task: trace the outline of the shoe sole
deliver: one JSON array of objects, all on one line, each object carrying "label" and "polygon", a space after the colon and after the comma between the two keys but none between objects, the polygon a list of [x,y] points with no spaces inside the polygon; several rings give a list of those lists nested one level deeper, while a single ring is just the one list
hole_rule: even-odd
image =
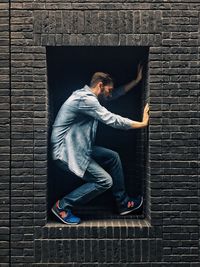
[{"label": "shoe sole", "polygon": [[142,196],[142,200],[139,206],[130,210],[125,211],[120,213],[120,215],[125,215],[133,211],[138,209],[142,206],[143,202],[143,198]]},{"label": "shoe sole", "polygon": [[54,214],[55,215],[64,223],[70,225],[75,225],[80,223],[81,222],[75,223],[77,222],[73,223],[67,222],[65,221],[59,216],[58,215],[54,210],[53,207],[51,210]]}]

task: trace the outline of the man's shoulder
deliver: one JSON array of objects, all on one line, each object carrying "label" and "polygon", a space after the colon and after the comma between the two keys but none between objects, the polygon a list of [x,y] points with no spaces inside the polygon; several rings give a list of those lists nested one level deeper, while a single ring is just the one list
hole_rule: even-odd
[{"label": "man's shoulder", "polygon": [[96,95],[91,91],[89,86],[85,85],[84,87],[75,91],[74,92],[71,96],[71,101],[69,102],[73,102],[74,105],[76,103],[80,109],[88,107],[95,108],[99,105],[99,102]]},{"label": "man's shoulder", "polygon": [[88,85],[85,85],[85,86],[79,89],[76,90],[71,94],[75,97],[81,98],[80,97],[83,99],[89,97],[95,97],[94,93],[91,91]]},{"label": "man's shoulder", "polygon": [[94,104],[95,103],[97,99],[93,92],[91,91],[90,90],[88,86],[85,86],[81,88],[74,91],[68,98],[65,102],[65,105],[68,106],[80,106],[81,102],[84,105],[88,105],[92,103]]}]

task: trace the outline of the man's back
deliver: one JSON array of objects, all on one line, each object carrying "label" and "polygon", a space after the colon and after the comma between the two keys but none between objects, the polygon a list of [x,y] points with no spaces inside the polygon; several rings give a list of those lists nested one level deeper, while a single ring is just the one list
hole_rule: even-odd
[{"label": "man's back", "polygon": [[81,102],[85,100],[92,101],[96,100],[96,96],[90,91],[88,86],[85,85],[84,87],[73,92],[71,96],[64,102],[59,111],[54,122],[51,136],[52,150],[52,155],[54,160],[58,159],[63,160],[68,163],[70,170],[77,174],[82,176],[85,169],[85,167],[80,169],[80,165],[87,165],[90,156],[91,146],[94,141],[96,130],[97,124],[97,120],[91,116],[82,113],[79,107]]}]

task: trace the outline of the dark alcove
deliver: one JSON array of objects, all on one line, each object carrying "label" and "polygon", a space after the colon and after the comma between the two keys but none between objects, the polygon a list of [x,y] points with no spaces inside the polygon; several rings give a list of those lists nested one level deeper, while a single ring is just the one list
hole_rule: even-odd
[{"label": "dark alcove", "polygon": [[[143,79],[135,88],[123,96],[106,104],[106,108],[115,113],[131,119],[141,121],[143,108],[147,97],[147,81],[148,61],[149,47],[143,47],[121,46],[116,47],[110,46],[98,46],[94,47],[90,46],[71,46],[67,47],[47,47],[48,86],[49,92],[49,135],[48,172],[48,212],[57,199],[62,197],[83,183],[81,179],[63,171],[58,168],[51,159],[50,146],[50,140],[51,128],[58,111],[61,106],[74,90],[81,88],[86,84],[89,85],[92,74],[97,71],[108,72],[114,77],[115,87],[125,84],[136,78],[137,70],[137,66],[141,61],[143,65]],[[147,146],[145,129],[126,131],[112,128],[99,123],[96,139],[96,144],[106,147],[118,152],[121,158],[124,171],[125,181],[127,191],[130,196],[134,196],[142,193],[145,197],[145,184],[146,150],[145,146]],[[110,218],[118,217],[115,202],[110,189],[104,193],[78,209],[74,211],[83,216],[89,215]],[[142,215],[144,211],[141,209],[133,214]],[[51,218],[51,212],[48,217]]]}]

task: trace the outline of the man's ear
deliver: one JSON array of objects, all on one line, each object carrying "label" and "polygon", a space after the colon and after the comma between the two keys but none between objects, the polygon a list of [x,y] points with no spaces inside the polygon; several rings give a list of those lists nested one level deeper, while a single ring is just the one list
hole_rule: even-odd
[{"label": "man's ear", "polygon": [[101,91],[102,93],[103,91],[103,83],[102,82],[98,82],[100,83],[98,84]]}]

